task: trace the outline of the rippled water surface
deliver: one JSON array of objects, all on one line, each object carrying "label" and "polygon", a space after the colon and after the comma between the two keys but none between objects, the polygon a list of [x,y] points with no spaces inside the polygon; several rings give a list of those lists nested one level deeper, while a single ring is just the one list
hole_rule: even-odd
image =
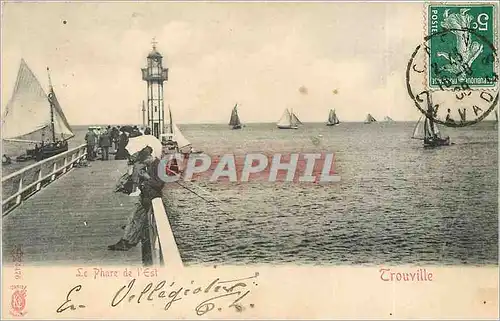
[{"label": "rippled water surface", "polygon": [[[415,123],[344,123],[334,127],[327,127],[322,124],[306,124],[298,130],[277,130],[274,124],[249,124],[240,131],[229,130],[225,125],[191,125],[179,126],[195,147],[213,155],[228,153],[241,154],[249,152],[334,152],[336,156],[335,168],[341,176],[340,183],[316,184],[252,182],[244,183],[220,183],[200,182],[196,183],[220,200],[220,205],[210,204],[180,187],[169,189],[167,205],[171,223],[183,260],[188,264],[209,264],[284,263],[289,262],[313,264],[496,264],[498,259],[498,134],[495,124],[487,122],[461,129],[442,129],[456,145],[434,149],[423,149],[421,141],[409,139]],[[84,131],[73,140],[75,145],[82,139]]]},{"label": "rippled water surface", "polygon": [[[330,151],[336,154],[336,168],[342,178],[340,183],[325,184],[273,183],[220,183],[198,182],[200,186],[212,192],[223,204],[219,207],[211,205],[186,190],[178,188],[168,191],[172,225],[183,259],[188,263],[278,263],[295,262],[323,264],[377,264],[381,263],[458,264],[496,264],[498,248],[498,135],[494,124],[486,122],[464,129],[443,129],[456,144],[438,149],[423,149],[421,141],[408,139],[415,123],[380,123],[376,124],[344,123],[336,127],[327,127],[322,124],[307,124],[299,130],[278,130],[271,124],[249,125],[241,131],[231,131],[225,126],[184,126],[184,130],[197,147],[211,154],[233,153],[238,154],[255,151],[274,152],[303,152]],[[319,146],[312,143],[321,134]]]}]

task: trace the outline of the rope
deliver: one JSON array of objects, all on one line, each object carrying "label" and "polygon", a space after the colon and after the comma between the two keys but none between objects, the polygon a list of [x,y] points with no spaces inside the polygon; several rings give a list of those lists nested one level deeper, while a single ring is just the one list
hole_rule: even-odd
[{"label": "rope", "polygon": [[[216,206],[211,200],[208,200],[191,189],[186,186],[182,184],[178,181],[176,181],[177,184],[187,190],[191,192],[202,199],[206,201],[207,203],[212,204]],[[201,186],[193,185],[204,192],[208,193],[213,198],[218,201],[218,202],[223,203],[222,201],[213,195],[208,191],[200,187]],[[181,175],[171,170],[169,169],[171,168],[166,167],[166,171],[173,174],[179,178],[181,178]],[[223,207],[219,205],[219,208],[224,209]]]}]

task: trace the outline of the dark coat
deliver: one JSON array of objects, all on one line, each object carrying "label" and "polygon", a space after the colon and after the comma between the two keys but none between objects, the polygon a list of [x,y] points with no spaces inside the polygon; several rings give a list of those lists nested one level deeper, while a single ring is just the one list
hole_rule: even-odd
[{"label": "dark coat", "polygon": [[102,147],[110,147],[112,142],[111,143],[111,139],[109,131],[107,131],[101,135],[99,141],[99,145]]},{"label": "dark coat", "polygon": [[85,139],[88,145],[95,145],[96,143],[97,137],[93,131],[90,131],[86,133]]},{"label": "dark coat", "polygon": [[147,172],[151,178],[143,181],[140,187],[141,191],[141,203],[144,205],[149,205],[152,199],[160,197],[160,199],[163,195],[163,189],[165,182],[160,179],[158,172],[158,167],[160,163],[160,159],[155,159],[147,168]]}]

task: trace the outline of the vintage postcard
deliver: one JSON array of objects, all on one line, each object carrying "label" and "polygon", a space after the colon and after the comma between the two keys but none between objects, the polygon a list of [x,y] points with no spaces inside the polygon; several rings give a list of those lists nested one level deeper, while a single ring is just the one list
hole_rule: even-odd
[{"label": "vintage postcard", "polygon": [[219,2],[55,1],[49,2],[1,1],[2,149],[2,319],[21,319],[492,319],[499,319],[498,222],[499,204],[498,181],[499,7],[496,1],[452,2],[345,2]]}]

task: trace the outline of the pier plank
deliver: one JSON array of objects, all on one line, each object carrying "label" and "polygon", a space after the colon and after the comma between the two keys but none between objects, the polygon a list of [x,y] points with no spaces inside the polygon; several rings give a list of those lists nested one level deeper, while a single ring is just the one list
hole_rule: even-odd
[{"label": "pier plank", "polygon": [[76,168],[48,186],[3,218],[3,259],[6,264],[12,263],[12,250],[19,246],[23,252],[23,264],[36,265],[54,264],[69,265],[142,265],[140,245],[125,252],[108,251],[107,246],[118,241],[123,234],[120,227],[127,223],[138,197],[133,197],[120,193],[114,193],[115,184],[121,175],[127,171],[127,161],[98,161],[91,162],[89,167]]}]

